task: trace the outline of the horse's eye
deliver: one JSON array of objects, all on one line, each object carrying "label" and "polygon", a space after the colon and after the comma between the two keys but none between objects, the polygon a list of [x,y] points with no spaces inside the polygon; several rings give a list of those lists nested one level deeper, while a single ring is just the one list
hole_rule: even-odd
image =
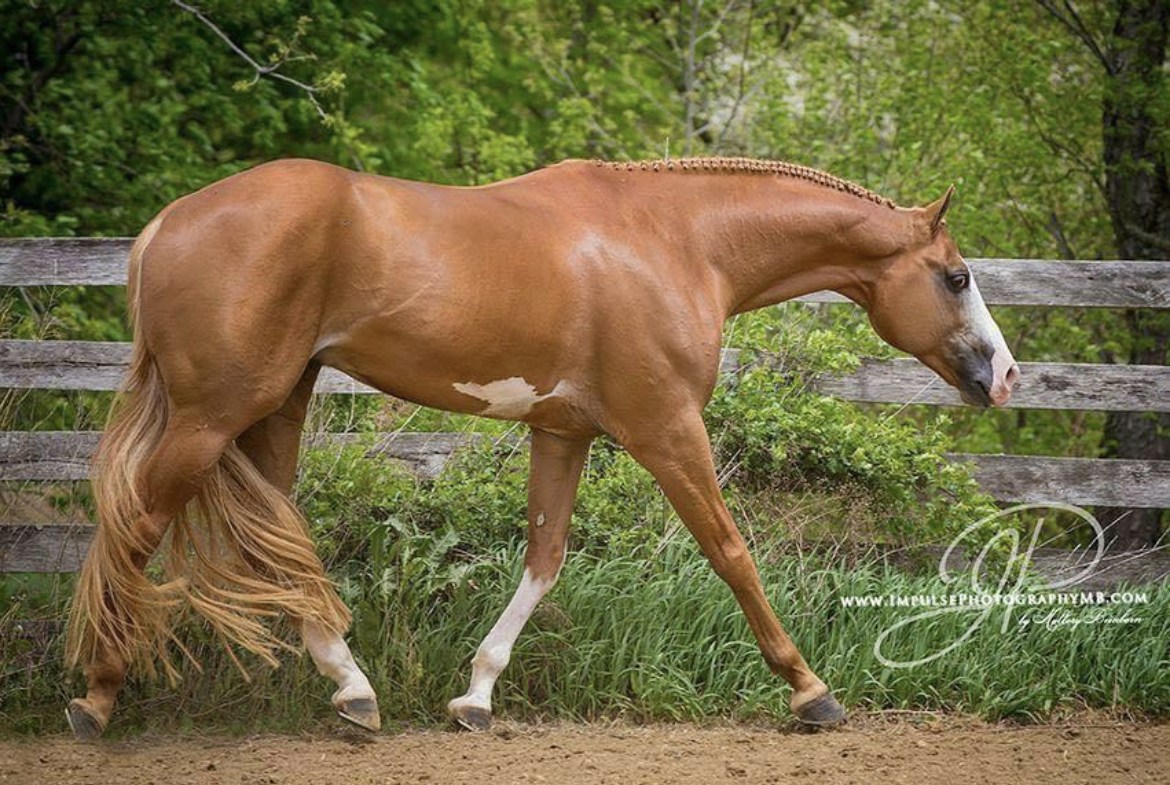
[{"label": "horse's eye", "polygon": [[954,292],[959,292],[969,287],[970,277],[967,272],[959,272],[948,275],[947,279],[949,285]]}]

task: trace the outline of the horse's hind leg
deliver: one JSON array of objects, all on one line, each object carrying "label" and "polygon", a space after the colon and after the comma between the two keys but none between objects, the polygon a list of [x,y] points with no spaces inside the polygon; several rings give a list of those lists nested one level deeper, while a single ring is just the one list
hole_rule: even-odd
[{"label": "horse's hind leg", "polygon": [[[281,409],[251,426],[237,439],[237,444],[270,483],[283,493],[290,496],[295,480],[300,438],[312,391],[320,366],[313,362],[307,370]],[[342,636],[327,626],[310,620],[299,620],[302,638],[319,672],[336,682],[337,689],[332,698],[333,705],[341,717],[371,731],[380,729],[380,717],[375,694],[366,676],[358,666]]]},{"label": "horse's hind leg", "polygon": [[[162,438],[144,466],[140,484],[143,510],[132,525],[133,530],[125,540],[99,533],[106,541],[95,542],[93,548],[104,547],[112,551],[124,549],[131,566],[125,575],[110,576],[122,586],[130,605],[120,605],[112,621],[114,633],[133,635],[143,619],[133,617],[131,610],[151,593],[143,570],[172,520],[195,494],[206,471],[215,464],[231,439],[231,434],[201,426],[198,420],[188,420],[178,413],[169,418]],[[83,739],[96,738],[105,729],[130,664],[125,654],[107,642],[98,644],[85,665],[87,695],[70,702],[66,714],[74,734]],[[97,596],[89,599],[94,603],[108,603],[108,598]],[[151,608],[137,607],[138,611],[151,612]]]}]

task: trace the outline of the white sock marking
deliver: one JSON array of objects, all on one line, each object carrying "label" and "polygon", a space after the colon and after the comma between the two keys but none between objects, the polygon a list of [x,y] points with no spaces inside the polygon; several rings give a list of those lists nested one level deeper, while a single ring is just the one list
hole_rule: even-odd
[{"label": "white sock marking", "polygon": [[356,664],[348,646],[340,635],[323,625],[307,621],[302,623],[301,632],[302,638],[319,672],[334,681],[338,688],[332,697],[335,706],[340,702],[357,698],[374,698],[375,694],[366,676]]},{"label": "white sock marking", "polygon": [[466,694],[449,702],[449,709],[454,710],[461,707],[472,706],[491,711],[491,693],[496,681],[508,663],[515,640],[542,598],[555,584],[557,576],[545,580],[534,578],[526,567],[521,583],[505,610],[479,647],[473,662],[473,671],[470,688]]}]

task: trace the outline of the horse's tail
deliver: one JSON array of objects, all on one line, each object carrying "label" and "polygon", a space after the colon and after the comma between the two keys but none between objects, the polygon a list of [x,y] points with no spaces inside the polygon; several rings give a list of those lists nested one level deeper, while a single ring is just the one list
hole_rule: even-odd
[{"label": "horse's tail", "polygon": [[[142,474],[166,431],[170,403],[158,366],[136,329],[132,361],[94,458],[91,485],[98,518],[96,533],[76,585],[67,632],[66,657],[71,667],[104,661],[154,674],[160,662],[171,679],[178,675],[166,651],[172,632],[174,610],[186,601],[225,642],[237,644],[275,666],[275,651],[285,646],[264,621],[283,612],[302,619],[317,620],[342,633],[349,627],[350,615],[317,557],[304,519],[286,495],[269,483],[233,442],[202,477],[194,498],[172,523],[170,542],[164,562],[166,580],[160,584],[148,579],[143,567],[159,544],[144,520]],[[134,318],[141,249],[151,235],[149,226],[130,252],[130,304]]]},{"label": "horse's tail", "polygon": [[146,578],[142,554],[151,554],[158,543],[146,542],[140,522],[142,506],[138,479],[144,465],[161,440],[167,421],[168,399],[156,365],[140,340],[135,341],[132,362],[93,460],[90,484],[97,511],[98,525],[75,588],[67,632],[66,657],[71,667],[111,659],[122,667],[143,662],[153,672],[154,658],[150,643],[161,644],[177,594],[173,585],[156,585]]}]

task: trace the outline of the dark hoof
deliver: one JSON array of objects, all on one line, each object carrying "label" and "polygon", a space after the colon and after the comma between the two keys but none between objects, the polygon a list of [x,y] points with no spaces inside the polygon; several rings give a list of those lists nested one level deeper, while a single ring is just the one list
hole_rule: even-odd
[{"label": "dark hoof", "polygon": [[826,693],[794,709],[797,719],[803,724],[820,727],[835,726],[844,723],[846,719],[846,714],[843,708],[830,693]]},{"label": "dark hoof", "polygon": [[381,721],[376,699],[372,698],[357,698],[339,704],[336,709],[341,718],[357,726],[370,731],[379,731],[381,726]]},{"label": "dark hoof", "polygon": [[461,728],[472,731],[485,731],[490,729],[492,724],[492,715],[490,710],[472,706],[460,708],[457,712],[452,712],[453,719]]},{"label": "dark hoof", "polygon": [[76,738],[82,741],[90,741],[95,740],[101,736],[105,729],[104,723],[89,711],[79,699],[74,699],[69,704],[66,710],[66,718]]}]

